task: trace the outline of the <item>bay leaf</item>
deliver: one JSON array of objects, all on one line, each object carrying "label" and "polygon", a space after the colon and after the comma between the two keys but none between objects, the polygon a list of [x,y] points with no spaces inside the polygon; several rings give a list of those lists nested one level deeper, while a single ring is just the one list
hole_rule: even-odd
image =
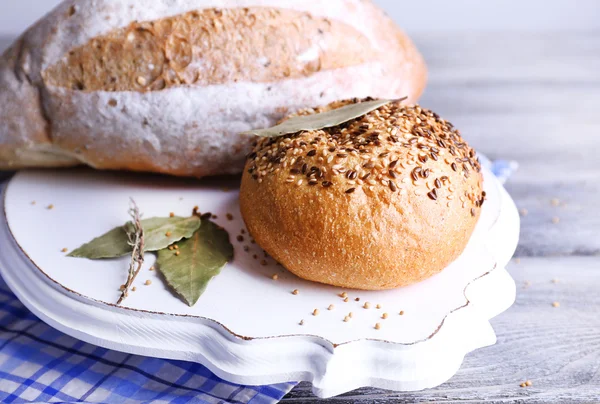
[{"label": "bay leaf", "polygon": [[[161,250],[178,241],[190,237],[198,230],[201,225],[201,220],[196,216],[188,217],[151,218],[140,221],[144,232],[144,252]],[[91,241],[72,251],[68,256],[72,257],[94,259],[116,258],[130,254],[132,252],[132,248],[129,243],[125,226],[129,226],[132,226],[130,221],[124,226],[115,228],[101,236],[96,238]]]},{"label": "bay leaf", "polygon": [[233,247],[230,242],[228,232],[208,220],[203,220],[202,224],[192,237],[179,243],[177,252],[166,249],[158,251],[156,266],[160,270],[169,286],[191,307],[196,303],[206,288],[211,279],[220,273],[225,264],[233,258]]},{"label": "bay leaf", "polygon": [[317,130],[337,126],[353,119],[361,117],[393,101],[388,99],[376,100],[346,105],[347,106],[316,114],[295,116],[271,128],[252,130],[241,134],[252,134],[261,137],[275,137],[304,131]]}]

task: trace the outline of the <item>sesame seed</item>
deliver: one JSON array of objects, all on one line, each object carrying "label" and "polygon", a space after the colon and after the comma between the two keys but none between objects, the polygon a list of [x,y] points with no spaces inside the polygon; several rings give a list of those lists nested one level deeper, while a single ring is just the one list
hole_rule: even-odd
[{"label": "sesame seed", "polygon": [[237,236],[236,239],[239,242],[244,242],[245,238],[241,234]]},{"label": "sesame seed", "polygon": [[376,323],[374,328],[377,330],[380,330],[381,329],[381,325],[380,323]]},{"label": "sesame seed", "polygon": [[172,218],[176,215],[175,214],[174,212],[170,212],[169,216]]},{"label": "sesame seed", "polygon": [[314,309],[313,314],[313,316],[317,316],[319,314],[319,310],[318,309]]},{"label": "sesame seed", "polygon": [[383,313],[382,315],[382,319],[387,319],[388,317],[388,313]]},{"label": "sesame seed", "polygon": [[154,271],[155,267],[153,266],[152,265],[149,269],[149,271]]},{"label": "sesame seed", "polygon": [[369,302],[365,302],[363,306],[364,309],[369,309],[371,307]]},{"label": "sesame seed", "polygon": [[50,210],[54,209],[54,205],[52,204],[51,204],[47,206],[47,209]]},{"label": "sesame seed", "polygon": [[348,296],[347,293],[348,292],[342,292],[339,296],[343,298],[346,298]]},{"label": "sesame seed", "polygon": [[523,208],[519,211],[522,217],[523,216],[527,216],[528,214],[528,210],[524,208]]},{"label": "sesame seed", "polygon": [[399,315],[403,316],[405,313],[402,309],[399,313]]},{"label": "sesame seed", "polygon": [[131,290],[133,291],[131,292],[135,292],[137,289],[134,285]]},{"label": "sesame seed", "polygon": [[173,232],[167,231],[165,234],[166,237],[171,237],[172,233]]},{"label": "sesame seed", "polygon": [[345,316],[344,318],[344,322],[349,322],[350,321],[350,317],[349,316]]},{"label": "sesame seed", "polygon": [[528,379],[525,383],[525,385],[529,387],[530,386],[532,385],[532,382],[529,380]]},{"label": "sesame seed", "polygon": [[175,254],[177,256],[181,255],[180,254],[180,251],[176,251]]},{"label": "sesame seed", "polygon": [[381,305],[379,304],[377,304],[376,307],[376,309],[381,309]]},{"label": "sesame seed", "polygon": [[553,217],[552,219],[552,223],[554,224],[558,224],[560,222],[560,218],[558,217]]},{"label": "sesame seed", "polygon": [[174,245],[174,249],[177,250],[179,249],[179,246],[178,245]]},{"label": "sesame seed", "polygon": [[292,292],[293,295],[297,295],[299,294],[299,290],[298,289],[294,289]]},{"label": "sesame seed", "polygon": [[234,217],[231,213],[227,213],[226,215],[226,219],[229,221],[231,221],[235,218]]},{"label": "sesame seed", "polygon": [[152,283],[152,281],[148,279],[149,280],[146,280],[144,284],[147,286],[151,285]]},{"label": "sesame seed", "polygon": [[[278,278],[278,274],[273,274],[271,278],[276,281],[277,279],[278,281],[279,276]],[[263,262],[265,262],[264,260]],[[262,262],[261,263],[262,265]]]},{"label": "sesame seed", "polygon": [[336,307],[332,304],[331,303],[328,307],[329,312],[330,311],[334,309]]},{"label": "sesame seed", "polygon": [[61,252],[65,253],[69,250],[67,248],[62,248]]},{"label": "sesame seed", "polygon": [[557,302],[553,302],[552,305],[555,309],[556,308],[560,307],[560,303],[556,301]]}]

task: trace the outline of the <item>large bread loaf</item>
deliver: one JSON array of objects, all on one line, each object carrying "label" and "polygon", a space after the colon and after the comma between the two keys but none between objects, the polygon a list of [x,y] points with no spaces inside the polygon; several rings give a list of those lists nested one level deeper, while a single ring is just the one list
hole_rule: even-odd
[{"label": "large bread loaf", "polygon": [[85,164],[101,169],[120,169],[157,172],[187,176],[200,176],[241,172],[251,138],[238,133],[254,128],[270,126],[287,114],[305,107],[327,104],[335,100],[369,96],[381,98],[409,97],[408,102],[415,102],[424,87],[426,73],[424,62],[413,44],[384,13],[368,0],[67,0],[31,28],[0,59],[0,169],[67,166]]}]

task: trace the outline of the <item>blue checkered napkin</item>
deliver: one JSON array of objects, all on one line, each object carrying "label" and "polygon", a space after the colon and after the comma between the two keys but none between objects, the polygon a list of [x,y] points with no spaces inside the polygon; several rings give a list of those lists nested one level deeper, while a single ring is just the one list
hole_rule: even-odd
[{"label": "blue checkered napkin", "polygon": [[100,348],[70,337],[46,325],[24,307],[0,278],[0,403],[44,402],[127,403],[210,403],[269,404],[277,402],[294,387],[293,383],[254,387],[236,385],[219,379],[204,367],[195,363],[157,359],[127,354]]},{"label": "blue checkered napkin", "polygon": [[[6,403],[46,402],[123,403],[208,403],[269,404],[277,402],[294,387],[294,383],[254,387],[237,385],[221,380],[199,364],[143,357],[103,349],[72,338],[46,325],[24,307],[0,278],[0,402]],[[490,162],[482,157],[482,163],[488,167],[504,182],[516,168],[516,163],[503,161]]]}]

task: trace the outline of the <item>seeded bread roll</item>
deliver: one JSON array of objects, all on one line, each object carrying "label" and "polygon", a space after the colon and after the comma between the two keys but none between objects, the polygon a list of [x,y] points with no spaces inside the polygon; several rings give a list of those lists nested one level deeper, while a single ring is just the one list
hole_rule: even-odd
[{"label": "seeded bread roll", "polygon": [[[475,153],[450,123],[417,105],[406,107],[394,101],[362,117],[333,128],[298,133],[277,138],[259,140],[248,158],[243,176],[240,195],[241,211],[249,232],[260,246],[291,272],[304,279],[347,288],[378,290],[410,285],[436,274],[458,257],[464,249],[476,225],[485,196],[482,186],[481,167]],[[320,113],[358,100],[335,103],[315,110]]]},{"label": "seeded bread roll", "polygon": [[391,98],[407,96],[414,102],[422,92],[426,74],[423,60],[411,41],[382,11],[366,0],[67,0],[26,32],[0,59],[0,169],[65,166],[84,164],[101,169],[121,169],[200,177],[208,175],[240,173],[250,147],[251,137],[238,134],[251,129],[267,127],[296,110],[345,98],[372,96]]}]

